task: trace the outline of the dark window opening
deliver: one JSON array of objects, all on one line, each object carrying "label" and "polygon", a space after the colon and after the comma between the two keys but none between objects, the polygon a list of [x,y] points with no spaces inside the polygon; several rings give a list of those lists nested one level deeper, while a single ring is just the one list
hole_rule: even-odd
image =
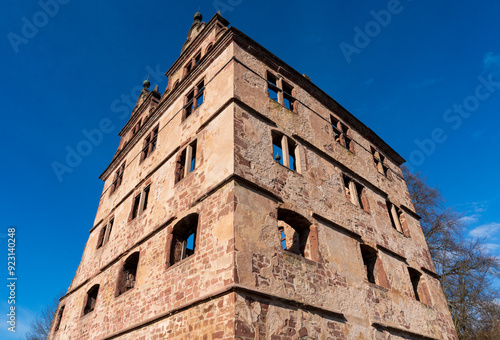
[{"label": "dark window opening", "polygon": [[378,150],[373,147],[371,147],[372,157],[373,155],[374,164],[378,171],[380,173],[387,177],[388,175],[388,167],[384,165],[385,158]]},{"label": "dark window opening", "polygon": [[87,293],[86,302],[84,309],[84,315],[88,314],[94,310],[96,305],[99,288],[98,284],[92,287]]},{"label": "dark window opening", "polygon": [[98,249],[102,246],[104,242],[104,238],[106,234],[106,226],[105,226],[101,228],[98,239],[97,245],[97,249]]},{"label": "dark window opening", "polygon": [[186,176],[196,168],[196,151],[197,153],[196,141],[194,141],[183,150],[177,160],[176,166],[175,181],[176,183],[182,179]]},{"label": "dark window opening", "polygon": [[282,140],[283,136],[275,133],[274,132],[272,136],[273,148],[273,154],[275,161],[281,164],[282,165],[284,165],[284,158],[282,146]]},{"label": "dark window opening", "polygon": [[195,110],[203,104],[204,100],[204,91],[205,89],[204,80],[201,80],[195,87],[186,97],[185,111],[184,114],[183,119],[185,119],[190,116],[193,112]]},{"label": "dark window opening", "polygon": [[149,153],[149,149],[151,140],[150,136],[148,136],[145,138],[143,150],[143,155],[142,159],[144,159],[148,157]]},{"label": "dark window opening", "polygon": [[367,277],[367,280],[371,283],[376,284],[375,277],[375,269],[377,261],[377,253],[374,249],[370,247],[365,245],[361,245],[361,252],[364,266]]},{"label": "dark window opening", "polygon": [[196,98],[196,108],[197,108],[203,104],[204,98],[204,81],[202,81],[197,85],[196,90],[197,93]]},{"label": "dark window opening", "polygon": [[127,258],[123,266],[119,275],[118,287],[117,292],[117,296],[122,294],[131,289],[134,288],[136,280],[138,264],[139,262],[139,252],[135,252]]},{"label": "dark window opening", "polygon": [[146,210],[148,203],[149,194],[150,190],[150,186],[148,184],[148,186],[144,188],[143,194],[144,196],[143,200],[143,204],[142,211]]},{"label": "dark window opening", "polygon": [[61,322],[65,307],[66,306],[62,306],[59,310],[57,314],[55,324],[54,330],[56,333],[59,329]]},{"label": "dark window opening", "polygon": [[186,148],[180,155],[177,160],[176,165],[176,174],[175,179],[176,183],[182,179],[184,178],[185,169],[186,155]]},{"label": "dark window opening", "polygon": [[212,49],[213,45],[213,43],[210,43],[207,47],[205,51],[205,55],[206,54]]},{"label": "dark window opening", "polygon": [[358,205],[364,210],[367,210],[367,208],[365,205],[364,198],[365,200],[365,189],[361,184],[357,183],[355,183],[356,192],[358,201]]},{"label": "dark window opening", "polygon": [[391,222],[392,227],[396,230],[401,233],[403,233],[403,231],[400,220],[401,216],[401,213],[397,207],[389,201],[386,201],[386,204]]},{"label": "dark window opening", "polygon": [[334,140],[352,152],[353,150],[353,144],[352,139],[350,136],[350,129],[336,118],[330,115],[330,119],[334,135]]},{"label": "dark window opening", "polygon": [[421,275],[421,273],[416,270],[412,268],[408,268],[409,273],[413,289],[414,294],[417,301],[420,301],[420,297],[418,292]]},{"label": "dark window opening", "polygon": [[194,58],[194,64],[196,65],[200,62],[201,58],[201,52],[198,52]]},{"label": "dark window opening", "polygon": [[280,90],[277,85],[277,78],[268,72],[267,74],[268,88],[268,94],[270,98],[277,102],[278,102],[278,94]]},{"label": "dark window opening", "polygon": [[155,150],[157,145],[158,131],[158,126],[154,129],[153,130],[152,134],[151,147],[151,152]]},{"label": "dark window opening", "polygon": [[293,87],[283,82],[283,96],[284,106],[289,109],[289,110],[294,111],[294,106],[295,100],[293,96]]},{"label": "dark window opening", "polygon": [[278,230],[282,249],[298,255],[305,256],[305,252],[310,231],[310,223],[306,218],[295,212],[287,209],[280,209],[278,211]]},{"label": "dark window opening", "polygon": [[190,163],[189,172],[195,171],[194,170],[196,166],[196,143],[192,143],[194,144],[191,144],[191,159]]},{"label": "dark window opening", "polygon": [[338,128],[339,121],[332,116],[330,116],[332,128],[334,133],[334,138],[336,142],[340,143],[340,140],[341,132]]},{"label": "dark window opening", "polygon": [[276,162],[289,168],[294,171],[298,171],[297,163],[298,149],[296,144],[293,140],[282,134],[278,132],[273,131],[272,133],[273,157]]},{"label": "dark window opening", "polygon": [[138,216],[139,211],[140,201],[141,195],[139,194],[136,196],[135,197],[133,203],[132,213],[131,218],[134,219]]},{"label": "dark window opening", "polygon": [[194,96],[194,90],[193,90],[186,96],[187,101],[185,113],[185,118],[187,118],[193,112]]},{"label": "dark window opening", "polygon": [[115,173],[115,179],[113,183],[111,193],[115,191],[121,184],[123,179],[123,175],[125,167],[125,163],[123,163],[118,169]]},{"label": "dark window opening", "polygon": [[110,233],[111,234],[114,221],[114,218],[112,218],[109,222],[107,226],[107,229],[105,235],[104,234],[104,239],[103,244],[106,244],[108,241],[110,237]]},{"label": "dark window opening", "polygon": [[170,253],[170,266],[194,254],[196,245],[196,236],[198,224],[198,214],[192,214],[187,216],[177,223],[173,229],[172,236],[172,241]]},{"label": "dark window opening", "polygon": [[366,190],[363,185],[360,184],[344,174],[342,174],[344,187],[346,198],[349,201],[353,204],[358,206],[367,212],[369,212],[368,200],[366,194]]}]

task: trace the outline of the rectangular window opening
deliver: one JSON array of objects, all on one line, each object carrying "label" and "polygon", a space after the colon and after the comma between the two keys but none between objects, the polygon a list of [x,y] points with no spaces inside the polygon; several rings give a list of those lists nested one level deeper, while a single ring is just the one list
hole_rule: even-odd
[{"label": "rectangular window opening", "polygon": [[133,204],[132,214],[131,218],[134,219],[136,218],[139,212],[140,199],[141,195],[140,194],[136,196],[135,196]]},{"label": "rectangular window opening", "polygon": [[194,96],[194,91],[191,91],[187,96],[187,101],[185,114],[185,118],[187,118],[193,112]]},{"label": "rectangular window opening", "polygon": [[279,89],[277,85],[277,78],[268,72],[267,74],[268,88],[268,94],[270,98],[277,102],[278,102],[278,94],[280,90]]},{"label": "rectangular window opening", "polygon": [[196,108],[197,108],[203,104],[204,100],[204,81],[201,81],[196,88],[197,89],[196,102]]},{"label": "rectangular window opening", "polygon": [[195,143],[191,144],[192,151],[191,155],[190,168],[189,172],[195,171],[194,170],[196,166],[196,141]]},{"label": "rectangular window opening", "polygon": [[114,220],[114,218],[112,218],[109,222],[107,227],[107,231],[105,235],[104,243],[107,243],[110,237],[110,235],[112,231]]},{"label": "rectangular window opening", "polygon": [[294,110],[294,104],[295,100],[293,96],[293,87],[283,82],[283,94],[284,106],[288,109],[292,111]]},{"label": "rectangular window opening", "polygon": [[366,246],[362,246],[361,249],[362,256],[365,269],[367,277],[367,280],[371,283],[376,284],[375,275],[375,270],[377,259],[377,255],[376,251]]},{"label": "rectangular window opening", "polygon": [[151,152],[155,150],[157,145],[158,131],[158,125],[153,131],[152,135],[151,146]]},{"label": "rectangular window opening", "polygon": [[148,185],[145,189],[144,187],[143,195],[144,195],[142,211],[146,210],[148,203],[149,194],[150,190],[150,186]]},{"label": "rectangular window opening", "polygon": [[282,140],[283,136],[275,134],[273,134],[273,156],[274,160],[282,165],[284,165],[284,158],[282,146]]}]

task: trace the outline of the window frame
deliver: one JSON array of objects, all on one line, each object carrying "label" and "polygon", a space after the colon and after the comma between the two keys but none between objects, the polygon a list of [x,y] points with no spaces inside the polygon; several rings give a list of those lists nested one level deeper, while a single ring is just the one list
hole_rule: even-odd
[{"label": "window frame", "polygon": [[112,189],[110,194],[114,193],[121,184],[123,181],[123,176],[126,163],[127,162],[123,162],[121,166],[115,171],[115,178],[112,184]]},{"label": "window frame", "polygon": [[387,210],[391,222],[392,228],[404,236],[409,237],[409,232],[408,227],[404,213],[402,209],[388,199],[387,198],[386,203]]},{"label": "window frame", "polygon": [[367,188],[349,176],[342,172],[342,181],[346,198],[349,202],[365,211],[365,212],[370,213],[369,203],[367,195]]},{"label": "window frame", "polygon": [[[87,292],[85,298],[85,302],[84,304],[82,316],[88,315],[88,314],[93,312],[95,309],[97,304],[100,286],[99,284],[94,284]],[[89,307],[89,303],[91,296],[94,300],[93,305]],[[95,298],[94,295],[94,291],[95,293]]]},{"label": "window frame", "polygon": [[[279,241],[279,248],[286,253],[293,254],[309,260],[316,261],[318,260],[318,256],[317,231],[312,222],[301,214],[295,211],[285,207],[279,207],[276,214],[277,224],[277,238]],[[291,238],[293,242],[286,242]],[[291,243],[290,248],[287,246]]]},{"label": "window frame", "polygon": [[[272,151],[272,155],[275,162],[293,171],[298,173],[302,173],[302,168],[300,158],[300,153],[298,143],[284,134],[276,130],[271,130]],[[277,152],[275,156],[275,147],[281,151],[281,157]],[[291,163],[291,159],[294,161]]]},{"label": "window frame", "polygon": [[390,179],[389,176],[389,170],[388,166],[385,165],[385,161],[386,157],[377,149],[375,147],[371,146],[371,151],[373,159],[374,165],[378,172],[388,179]]},{"label": "window frame", "polygon": [[330,115],[330,124],[332,128],[334,135],[334,140],[339,144],[354,154],[354,141],[351,135],[351,128],[345,124],[339,119],[332,115]]},{"label": "window frame", "polygon": [[[275,76],[271,71],[266,71],[266,92],[269,98],[274,101],[278,103],[287,109],[293,112],[297,113],[297,105],[298,101],[295,95],[295,89],[293,85],[289,82],[284,80],[282,76]],[[271,92],[276,94],[276,99],[271,96]],[[285,91],[285,87],[288,91]]]},{"label": "window frame", "polygon": [[[179,154],[177,158],[175,169],[175,184],[176,184],[186,177],[197,168],[198,164],[197,155],[197,140],[195,139],[186,146]],[[192,165],[194,161],[194,166]]]},{"label": "window frame", "polygon": [[145,159],[151,155],[154,150],[156,150],[159,131],[159,125],[158,125],[150,131],[146,136],[144,139],[144,145],[141,154],[141,161],[145,160]]},{"label": "window frame", "polygon": [[[169,248],[168,253],[167,266],[170,267],[180,263],[189,258],[195,256],[198,248],[199,247],[198,242],[200,227],[200,217],[198,213],[190,213],[177,222],[172,228],[169,237]],[[193,242],[192,246],[193,248],[191,254],[188,254],[188,240],[193,234]]]},{"label": "window frame", "polygon": [[132,204],[132,208],[129,217],[129,222],[136,219],[138,217],[147,209],[150,195],[151,186],[151,182],[149,180],[148,183],[143,186],[140,191],[133,196]]},{"label": "window frame", "polygon": [[[184,102],[182,120],[183,121],[185,120],[195,112],[205,101],[205,94],[206,88],[205,79],[203,78],[197,83],[195,87],[192,88],[184,98]],[[199,98],[202,97],[201,103],[199,103]]]},{"label": "window frame", "polygon": [[[137,280],[137,276],[140,260],[140,251],[135,251],[126,258],[123,262],[120,268],[118,276],[116,288],[115,297],[117,297],[135,288]],[[126,286],[127,279],[124,275],[133,275],[133,282],[131,286]]]}]

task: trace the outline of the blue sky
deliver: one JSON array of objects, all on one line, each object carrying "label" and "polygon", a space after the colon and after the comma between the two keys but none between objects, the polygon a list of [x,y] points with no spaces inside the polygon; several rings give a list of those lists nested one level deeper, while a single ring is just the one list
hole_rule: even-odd
[{"label": "blue sky", "polygon": [[[219,9],[232,24],[312,80],[373,130],[405,158],[414,169],[423,172],[432,186],[438,186],[450,204],[462,211],[472,236],[487,237],[491,252],[500,254],[500,195],[497,181],[500,139],[498,111],[500,107],[500,27],[498,23],[499,3],[484,0],[468,1],[393,0],[389,1],[275,1],[266,3],[244,0],[186,1],[175,3],[157,0],[144,2],[59,0],[57,8],[53,0],[20,2],[7,0],[0,15],[1,43],[0,65],[2,74],[0,91],[3,122],[0,127],[2,153],[0,247],[7,251],[7,227],[16,225],[18,329],[15,335],[6,330],[6,316],[0,316],[0,339],[19,339],[32,318],[59,292],[67,289],[76,270],[95,215],[103,184],[98,178],[111,159],[119,143],[118,132],[125,123],[143,81],[149,72],[151,83],[165,89],[166,79],[161,77],[179,55],[194,13],[199,7],[206,21]],[[52,162],[67,163],[66,157],[80,146],[85,156],[69,159],[72,170],[57,177]],[[0,315],[6,315],[8,290],[1,288]],[[105,130],[101,138],[82,144],[94,129]]]}]

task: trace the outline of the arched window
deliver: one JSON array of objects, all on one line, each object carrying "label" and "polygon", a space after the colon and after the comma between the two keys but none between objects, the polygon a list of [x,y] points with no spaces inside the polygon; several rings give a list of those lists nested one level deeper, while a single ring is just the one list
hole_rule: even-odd
[{"label": "arched window", "polygon": [[136,280],[138,264],[139,262],[139,252],[135,252],[128,257],[125,261],[121,270],[119,274],[117,292],[116,296],[118,296],[131,289],[134,288]]},{"label": "arched window", "polygon": [[310,227],[311,223],[303,216],[291,210],[279,208],[278,211],[278,228],[282,249],[298,255],[305,256],[305,252],[310,232]]},{"label": "arched window", "polygon": [[99,284],[95,284],[97,285],[92,286],[87,293],[86,298],[86,300],[83,314],[85,315],[93,311],[94,310],[96,305],[99,288]]},{"label": "arched window", "polygon": [[198,214],[194,213],[185,217],[176,224],[173,229],[172,234],[172,241],[170,249],[170,259],[169,263],[172,265],[194,254],[196,246],[196,237],[198,225]]}]

